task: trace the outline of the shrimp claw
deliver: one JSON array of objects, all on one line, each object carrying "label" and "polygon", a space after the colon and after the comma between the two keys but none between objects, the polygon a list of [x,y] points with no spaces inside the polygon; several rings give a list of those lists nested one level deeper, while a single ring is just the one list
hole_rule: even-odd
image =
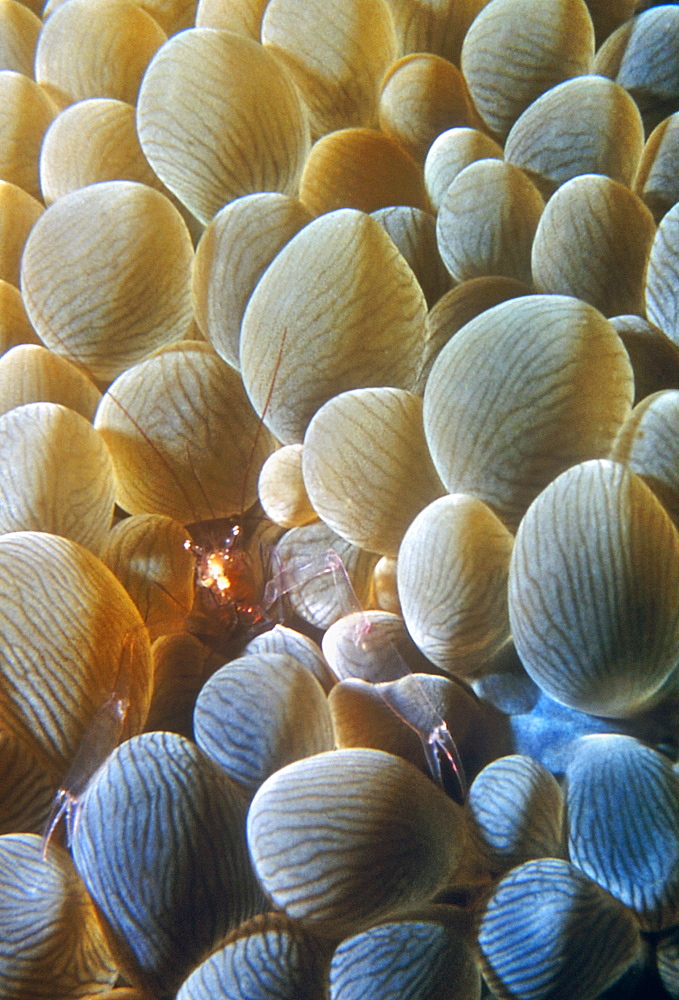
[{"label": "shrimp claw", "polygon": [[446,722],[442,720],[439,724],[434,727],[425,739],[422,733],[418,733],[422,743],[430,773],[439,786],[454,800],[463,805],[467,795],[467,784],[463,765],[456,745],[451,735]]}]

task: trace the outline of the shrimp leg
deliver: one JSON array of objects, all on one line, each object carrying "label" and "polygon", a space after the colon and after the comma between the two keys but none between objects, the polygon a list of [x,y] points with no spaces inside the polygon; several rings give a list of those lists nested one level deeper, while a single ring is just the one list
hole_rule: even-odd
[{"label": "shrimp leg", "polygon": [[340,595],[339,605],[343,615],[363,611],[352,585],[342,558],[335,550],[329,549],[321,555],[300,567],[296,567],[294,579],[285,567],[281,566],[267,583],[264,592],[262,605],[265,612],[278,602],[287,594],[305,585],[315,578],[328,574],[332,575],[334,584]]}]

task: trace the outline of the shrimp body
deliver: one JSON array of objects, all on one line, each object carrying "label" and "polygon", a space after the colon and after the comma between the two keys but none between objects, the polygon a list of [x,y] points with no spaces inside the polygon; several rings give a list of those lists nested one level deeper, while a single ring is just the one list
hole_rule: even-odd
[{"label": "shrimp body", "polygon": [[[387,643],[386,651],[393,665],[394,675],[399,677],[412,674],[395,645],[383,636],[375,634],[370,620],[361,607],[340,555],[335,550],[329,550],[321,556],[311,561],[297,573],[297,579],[293,579],[289,571],[283,567],[267,584],[264,594],[265,609],[296,587],[302,586],[313,576],[331,574],[339,595],[339,602],[345,616],[353,616],[356,622],[350,636],[355,651],[370,657]],[[456,745],[446,722],[439,714],[422,687],[419,691],[412,714],[404,715],[385,692],[383,686],[378,686],[379,693],[389,709],[419,737],[431,777],[448,795],[460,804],[464,803],[468,791],[463,765]]]},{"label": "shrimp body", "polygon": [[185,543],[185,548],[193,553],[196,561],[195,570],[196,595],[193,609],[186,622],[186,629],[218,653],[232,655],[242,637],[252,638],[253,631],[270,624],[263,601],[264,584],[268,560],[265,555],[266,546],[261,535],[273,529],[277,535],[282,530],[265,519],[254,514],[241,519],[231,518],[196,523],[186,526],[192,538]]},{"label": "shrimp body", "polygon": [[[431,777],[450,797],[460,804],[464,804],[467,793],[467,784],[463,765],[456,745],[445,720],[441,718],[436,709],[422,689],[415,715],[407,717],[381,692],[383,698],[395,714],[416,733],[420,740]],[[372,645],[370,640],[371,624],[366,616],[357,629],[355,641],[358,648],[370,654]],[[401,674],[406,675],[410,672],[395,646],[390,643],[390,654],[400,661]]]},{"label": "shrimp body", "polygon": [[129,704],[127,695],[113,694],[96,712],[85,731],[76,753],[55,795],[54,802],[46,823],[42,841],[42,855],[45,859],[52,836],[61,819],[65,816],[67,842],[70,847],[77,828],[82,796],[93,777],[119,743]]}]

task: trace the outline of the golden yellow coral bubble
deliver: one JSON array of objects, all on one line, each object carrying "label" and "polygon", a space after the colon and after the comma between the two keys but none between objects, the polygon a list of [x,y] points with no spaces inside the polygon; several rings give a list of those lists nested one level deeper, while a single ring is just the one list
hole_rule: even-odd
[{"label": "golden yellow coral bubble", "polygon": [[0,355],[17,345],[28,343],[40,345],[40,341],[28,318],[19,289],[16,286],[0,279]]},{"label": "golden yellow coral bubble", "polygon": [[39,177],[39,153],[45,131],[58,110],[41,87],[26,75],[7,70],[0,72],[0,179],[10,182],[22,188],[35,198],[41,199]]},{"label": "golden yellow coral bubble", "polygon": [[38,44],[35,63],[36,79],[60,108],[85,98],[98,97],[114,98],[134,104],[145,69],[153,55],[166,39],[166,35],[156,21],[132,0],[69,0],[48,19],[42,30]]},{"label": "golden yellow coral bubble", "polygon": [[482,8],[487,4],[489,0],[389,0],[400,50],[404,54],[411,52],[418,53],[424,52],[437,54],[459,66],[463,40],[472,22]]},{"label": "golden yellow coral bubble", "polygon": [[91,422],[101,399],[101,393],[90,379],[79,368],[42,346],[30,344],[16,345],[0,359],[0,412],[28,403],[45,401],[60,404],[77,412]]},{"label": "golden yellow coral bubble", "polygon": [[29,76],[33,75],[34,55],[37,41],[41,28],[41,21],[27,6],[14,0],[3,0],[0,4],[0,69],[19,72]]},{"label": "golden yellow coral bubble", "polygon": [[138,514],[122,520],[110,531],[101,558],[115,574],[135,602],[147,628],[152,642],[160,636],[181,631],[194,600],[195,556],[186,548],[188,534],[183,526],[167,516],[156,514]]},{"label": "golden yellow coral bubble", "polygon": [[[63,776],[77,751],[85,731],[94,714],[116,693],[129,701],[123,729],[124,737],[142,729],[149,707],[151,687],[149,640],[137,609],[121,585],[99,559],[78,543],[44,532],[23,531],[0,535],[1,650],[0,701],[4,726]],[[49,595],[49,616],[45,616],[45,594]]]},{"label": "golden yellow coral bubble", "polygon": [[444,491],[427,449],[422,422],[422,403],[420,397],[406,391],[388,387],[355,389],[337,395],[318,410],[307,429],[304,440],[303,463],[304,482],[314,509],[332,529],[360,548],[386,555],[395,556],[406,528],[420,510]]},{"label": "golden yellow coral bubble", "polygon": [[0,278],[19,287],[20,279],[20,263],[24,245],[33,225],[44,210],[44,206],[22,188],[6,181],[0,181]]},{"label": "golden yellow coral bubble", "polygon": [[445,59],[429,53],[415,53],[398,60],[389,70],[384,79],[378,112],[379,124],[382,130],[404,146],[417,162],[422,163],[431,145],[438,135],[448,129],[456,127],[477,127],[482,123],[473,103],[463,76],[457,67]]},{"label": "golden yellow coral bubble", "polygon": [[262,43],[289,69],[309,110],[312,139],[334,130],[357,126],[375,126],[379,91],[384,73],[397,56],[395,33],[387,0],[369,0],[348,4],[341,0],[308,0],[302,5],[293,6],[285,0],[270,0],[265,10],[261,28]]},{"label": "golden yellow coral bubble", "polygon": [[393,205],[408,205],[424,209],[428,207],[421,169],[405,149],[391,137],[376,129],[357,127],[330,132],[316,142],[306,162],[300,183],[300,200],[312,214],[317,215],[346,207],[353,208],[366,212]]},{"label": "golden yellow coral bubble", "polygon": [[268,0],[199,0],[196,12],[195,23],[196,27],[217,28],[230,31],[256,41],[260,41],[261,23]]}]

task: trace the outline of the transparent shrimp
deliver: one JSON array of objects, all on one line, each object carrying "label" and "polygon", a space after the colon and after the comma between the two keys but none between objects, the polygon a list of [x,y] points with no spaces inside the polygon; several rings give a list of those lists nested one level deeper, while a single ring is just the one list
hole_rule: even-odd
[{"label": "transparent shrimp", "polygon": [[[333,550],[329,550],[322,556],[295,571],[296,580],[284,567],[267,583],[262,604],[266,611],[286,594],[303,585],[316,576],[331,574],[338,594],[338,602],[345,616],[351,615],[356,622],[349,633],[353,647],[351,660],[355,661],[363,655],[367,660],[378,651],[383,658],[385,651],[392,664],[395,676],[413,675],[394,643],[384,635],[376,631],[357,598],[341,557]],[[404,715],[379,685],[377,689],[390,710],[416,733],[420,739],[431,777],[450,797],[463,804],[466,797],[467,785],[462,761],[446,722],[438,712],[422,686],[417,684],[416,711],[412,716]],[[346,678],[338,675],[339,681]],[[355,676],[347,673],[346,677]]]},{"label": "transparent shrimp", "polygon": [[129,682],[134,640],[127,640],[124,644],[114,690],[92,717],[84,733],[74,757],[56,792],[52,808],[46,822],[42,839],[42,858],[46,857],[50,842],[63,817],[66,825],[67,843],[70,847],[76,832],[82,797],[93,777],[120,741],[129,706]]}]

